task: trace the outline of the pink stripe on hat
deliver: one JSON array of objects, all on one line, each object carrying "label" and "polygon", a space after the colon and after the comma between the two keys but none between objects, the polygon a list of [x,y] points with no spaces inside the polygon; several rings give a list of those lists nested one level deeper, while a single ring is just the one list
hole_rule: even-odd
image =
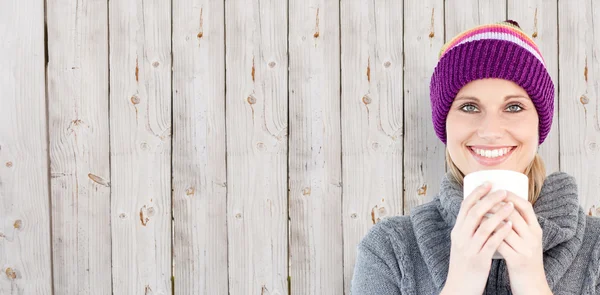
[{"label": "pink stripe on hat", "polygon": [[515,37],[522,41],[531,47],[539,56],[543,62],[543,58],[539,49],[532,39],[518,28],[511,24],[505,23],[500,23],[496,24],[484,25],[464,32],[458,35],[445,45],[442,48],[440,52],[439,57],[440,58],[448,51],[452,48],[461,43],[466,39],[478,34],[482,34],[492,32],[506,33]]}]

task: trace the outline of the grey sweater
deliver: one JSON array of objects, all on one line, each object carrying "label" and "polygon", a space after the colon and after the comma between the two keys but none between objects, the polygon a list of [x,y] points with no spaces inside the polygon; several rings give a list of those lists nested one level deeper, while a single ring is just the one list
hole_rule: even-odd
[{"label": "grey sweater", "polygon": [[[450,246],[450,233],[454,225],[463,199],[461,186],[446,175],[442,182],[440,192],[432,201],[414,208],[408,216],[397,216],[384,219],[371,228],[357,246],[357,257],[351,284],[351,295],[372,294],[439,294],[445,284],[449,268]],[[556,172],[547,177],[540,196],[533,207],[543,231],[544,267],[547,281],[554,294],[600,294],[600,246],[598,238],[600,234],[600,218],[587,216],[579,204],[575,179],[564,172]],[[492,260],[491,269],[483,294],[512,294],[505,260]]]}]

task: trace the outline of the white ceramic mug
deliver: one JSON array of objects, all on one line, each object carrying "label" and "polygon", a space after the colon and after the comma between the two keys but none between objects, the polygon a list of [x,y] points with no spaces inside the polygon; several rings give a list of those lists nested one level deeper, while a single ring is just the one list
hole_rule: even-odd
[{"label": "white ceramic mug", "polygon": [[[488,194],[492,193],[499,190],[504,190],[509,191],[525,200],[528,200],[528,194],[529,178],[524,174],[519,172],[508,170],[481,170],[469,174],[465,176],[463,186],[463,197],[465,198],[471,194],[474,190],[488,180],[492,184],[492,188]],[[503,257],[496,251],[492,259],[503,259]],[[487,213],[486,215],[488,218],[491,214]]]}]

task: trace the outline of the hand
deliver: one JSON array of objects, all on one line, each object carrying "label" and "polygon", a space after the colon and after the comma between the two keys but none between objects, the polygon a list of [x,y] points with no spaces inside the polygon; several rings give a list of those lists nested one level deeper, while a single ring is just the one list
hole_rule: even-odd
[{"label": "hand", "polygon": [[442,294],[482,294],[488,279],[493,254],[511,231],[511,221],[507,223],[494,233],[498,226],[515,210],[512,203],[505,204],[503,209],[488,219],[484,219],[485,214],[507,197],[506,192],[497,192],[487,195],[492,187],[488,184],[479,187],[471,194],[464,199],[457,217],[456,223],[451,233],[451,246],[449,272]]},{"label": "hand", "polygon": [[513,222],[513,227],[499,246],[498,251],[504,258],[506,262],[510,280],[512,293],[516,295],[523,294],[552,294],[546,279],[543,262],[542,230],[539,224],[531,203],[509,192],[506,200],[514,203],[515,209],[508,219]]}]

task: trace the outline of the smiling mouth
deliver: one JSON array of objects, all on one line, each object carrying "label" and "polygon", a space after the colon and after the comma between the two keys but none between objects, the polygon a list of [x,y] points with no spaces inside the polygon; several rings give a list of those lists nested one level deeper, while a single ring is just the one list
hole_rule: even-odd
[{"label": "smiling mouth", "polygon": [[467,146],[467,147],[472,155],[479,164],[486,166],[495,166],[500,164],[507,160],[512,154],[516,148],[516,146],[490,147],[471,146]]}]

